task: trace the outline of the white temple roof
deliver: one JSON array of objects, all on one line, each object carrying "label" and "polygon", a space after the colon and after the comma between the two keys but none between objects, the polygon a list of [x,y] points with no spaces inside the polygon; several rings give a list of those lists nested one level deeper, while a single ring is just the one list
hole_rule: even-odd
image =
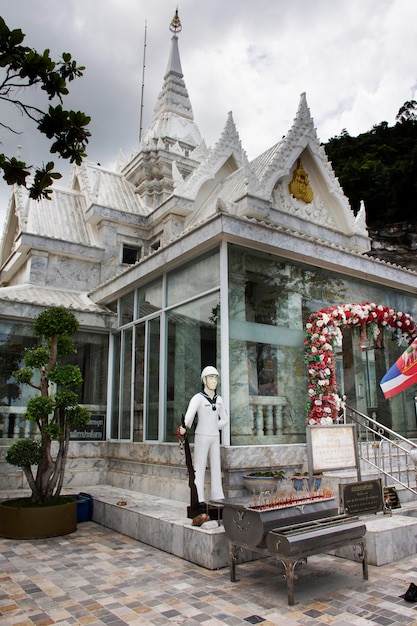
[{"label": "white temple roof", "polygon": [[[180,28],[176,22],[166,71],[150,124],[132,157],[116,172],[87,161],[73,167],[69,189],[55,188],[51,200],[31,201],[23,189],[15,190],[14,201],[9,210],[8,233],[3,242],[3,283],[29,281],[26,275],[36,267],[25,260],[32,251],[41,250],[65,257],[64,265],[75,259],[81,269],[88,262],[93,268],[85,277],[82,270],[75,275],[79,283],[72,286],[74,290],[84,283],[94,291],[96,281],[127,281],[131,268],[123,261],[126,248],[136,249],[141,254],[134,264],[143,264],[153,252],[190,233],[204,223],[226,213],[239,231],[241,218],[255,218],[266,229],[281,227],[316,241],[319,249],[322,243],[365,254],[370,247],[364,206],[357,215],[353,212],[318,138],[305,94],[301,94],[296,116],[285,136],[272,137],[273,145],[249,163],[231,112],[214,148],[207,148],[196,124],[182,71],[177,34]],[[311,193],[310,200],[291,192],[292,182],[301,159]]]},{"label": "white temple roof", "polygon": [[123,212],[130,213],[136,215],[147,215],[149,211],[143,203],[140,197],[135,191],[134,187],[121,173],[112,171],[90,162],[84,161],[80,167],[74,167],[72,174],[72,186],[78,185],[80,189],[85,195],[86,206],[95,204]]},{"label": "white temple roof", "polygon": [[95,303],[85,292],[77,292],[65,290],[60,290],[32,284],[23,284],[6,287],[2,287],[0,291],[2,301],[25,304],[34,304],[47,307],[56,306],[61,306],[75,311],[95,313],[110,313],[108,308]]},{"label": "white temple roof", "polygon": [[42,199],[38,201],[28,200],[30,206],[30,210],[28,210],[26,222],[22,227],[22,231],[34,235],[45,236],[52,239],[57,239],[79,244],[94,245],[94,240],[88,225],[85,220],[84,213],[84,197],[78,192],[73,192],[56,188],[51,196],[50,200]]}]

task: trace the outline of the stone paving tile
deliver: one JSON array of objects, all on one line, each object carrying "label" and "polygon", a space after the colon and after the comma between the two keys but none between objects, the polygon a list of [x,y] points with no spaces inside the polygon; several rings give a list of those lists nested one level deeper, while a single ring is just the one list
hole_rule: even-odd
[{"label": "stone paving tile", "polygon": [[0,539],[0,625],[5,626],[74,626],[78,625],[95,626],[184,625],[191,626],[247,626],[252,623],[267,626],[405,626],[417,626],[417,605],[406,603],[400,596],[417,577],[416,558],[412,557],[383,567],[369,567],[369,581],[363,581],[360,564],[328,555],[314,556],[297,570],[294,607],[288,607],[283,567],[273,559],[265,559],[237,566],[237,583],[231,583],[228,570],[209,571],[112,531],[92,522],[80,523],[76,532],[66,536],[35,541],[16,541]]}]

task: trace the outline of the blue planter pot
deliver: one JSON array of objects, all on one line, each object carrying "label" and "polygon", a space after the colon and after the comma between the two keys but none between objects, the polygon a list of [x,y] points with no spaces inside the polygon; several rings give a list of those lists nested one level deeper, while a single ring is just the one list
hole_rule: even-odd
[{"label": "blue planter pot", "polygon": [[309,481],[308,477],[301,476],[299,477],[292,477],[291,479],[293,483],[294,490],[299,492],[301,491],[305,491],[309,489]]},{"label": "blue planter pot", "polygon": [[312,480],[310,482],[310,489],[316,491],[320,488],[322,480],[322,476],[313,476]]}]

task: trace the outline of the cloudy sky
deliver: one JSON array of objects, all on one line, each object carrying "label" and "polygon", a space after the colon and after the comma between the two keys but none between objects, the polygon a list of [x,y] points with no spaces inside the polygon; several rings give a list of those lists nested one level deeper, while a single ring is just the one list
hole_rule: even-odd
[{"label": "cloudy sky", "polygon": [[[305,92],[320,140],[324,142],[344,129],[354,136],[383,121],[394,124],[396,114],[404,102],[417,97],[417,2],[412,0],[224,0],[54,0],[2,0],[0,13],[9,28],[19,28],[27,35],[23,43],[40,51],[49,48],[54,59],[67,51],[86,69],[83,77],[71,84],[65,106],[83,111],[92,116],[88,159],[114,168],[120,150],[128,157],[138,143],[141,103],[145,130],[149,123],[167,64],[171,37],[169,25],[177,7],[183,28],[179,38],[182,67],[197,124],[208,145],[213,146],[223,130],[228,111],[232,111],[243,146],[250,160],[280,139],[289,129],[295,116],[301,92]],[[17,136],[0,129],[2,148],[10,157],[21,146],[21,157],[29,163],[41,163],[52,158],[34,126],[0,101],[0,120],[21,133]],[[0,181],[0,220],[4,219],[9,189]],[[142,83],[145,25],[146,35],[145,80],[142,100]],[[67,182],[68,168],[62,160],[55,163],[65,175],[63,182]]]}]

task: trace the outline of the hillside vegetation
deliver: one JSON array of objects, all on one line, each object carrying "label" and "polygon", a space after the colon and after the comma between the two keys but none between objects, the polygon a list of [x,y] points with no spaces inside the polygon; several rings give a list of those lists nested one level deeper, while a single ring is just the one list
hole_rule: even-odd
[{"label": "hillside vegetation", "polygon": [[352,209],[357,213],[362,199],[365,204],[368,227],[372,230],[378,230],[388,224],[417,222],[416,210],[417,184],[417,102],[412,100],[405,103],[398,112],[395,125],[390,127],[385,121],[376,125],[369,131],[352,138],[345,129],[339,136],[331,138],[324,147],[342,187],[351,204]]}]

